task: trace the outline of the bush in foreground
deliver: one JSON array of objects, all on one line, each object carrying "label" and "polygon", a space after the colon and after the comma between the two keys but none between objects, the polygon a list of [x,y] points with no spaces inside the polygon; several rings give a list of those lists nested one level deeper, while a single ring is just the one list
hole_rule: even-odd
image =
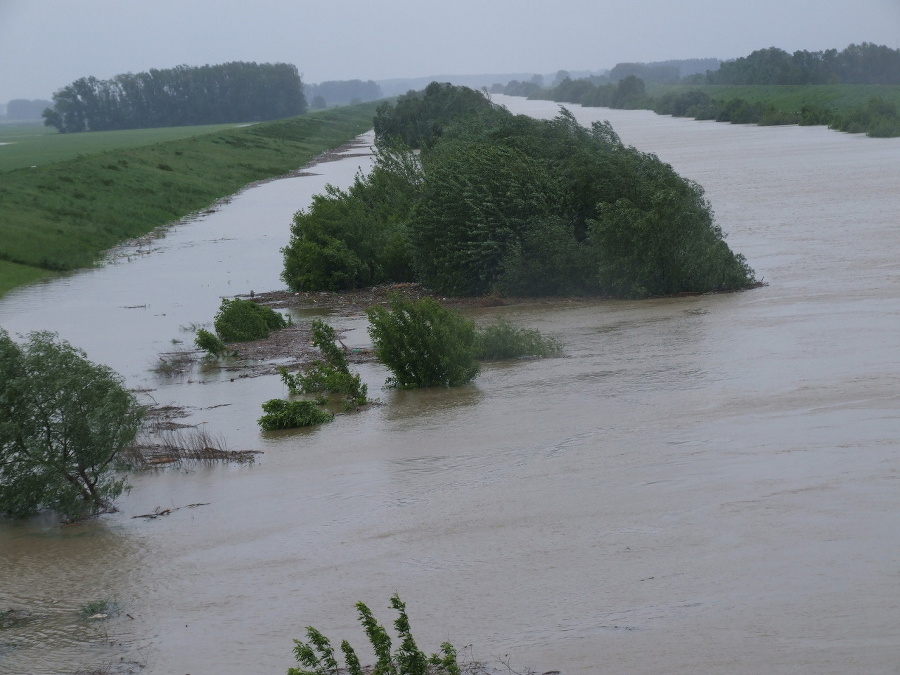
[{"label": "bush in foreground", "polygon": [[307,642],[295,640],[294,654],[301,667],[288,669],[288,675],[336,675],[344,671],[350,675],[362,675],[367,672],[382,675],[460,675],[456,649],[448,641],[441,644],[441,654],[433,654],[429,657],[418,647],[411,633],[405,604],[396,593],[391,599],[391,606],[399,615],[393,625],[402,643],[392,653],[392,641],[386,630],[374,618],[370,609],[362,601],[356,604],[360,622],[373,648],[376,660],[373,668],[364,670],[355,651],[347,640],[343,640],[340,647],[346,664],[345,670],[339,667],[331,641],[312,626],[307,627]]},{"label": "bush in foreground", "polygon": [[236,299],[223,299],[214,320],[215,331],[221,339],[226,342],[248,341],[266,338],[273,331],[287,327],[288,323],[282,315],[270,308],[259,305],[251,300]]},{"label": "bush in foreground", "polygon": [[225,352],[226,346],[224,342],[217,336],[206,329],[200,328],[197,332],[194,343],[196,347],[205,351],[214,356],[218,356]]},{"label": "bush in foreground", "polygon": [[477,332],[477,343],[478,347],[477,356],[479,360],[498,360],[518,358],[530,356],[537,357],[558,356],[562,351],[562,346],[558,339],[543,337],[539,331],[520,327],[513,324],[504,318],[500,318],[496,323],[480,328]]},{"label": "bush in foreground", "polygon": [[27,515],[43,508],[55,508],[63,517],[75,518],[103,511],[127,488],[126,480],[116,475],[116,464],[120,453],[132,443],[140,427],[143,412],[132,394],[125,389],[121,377],[108,367],[92,363],[83,352],[49,332],[32,332],[22,347],[12,341],[6,332],[0,329],[0,513]]},{"label": "bush in foreground", "polygon": [[303,373],[291,374],[285,369],[280,370],[281,378],[292,394],[326,393],[344,396],[348,408],[364,405],[367,401],[367,385],[363,384],[359,374],[350,374],[346,353],[336,344],[337,337],[333,328],[322,320],[316,319],[311,323],[312,344],[320,350],[323,358],[315,361]]},{"label": "bush in foreground", "polygon": [[334,415],[318,408],[318,401],[287,401],[279,399],[272,399],[262,404],[263,410],[266,414],[259,418],[258,423],[263,430],[267,431],[312,426],[333,421]]},{"label": "bush in foreground", "polygon": [[389,300],[390,309],[380,306],[373,306],[366,311],[370,324],[368,331],[373,343],[376,358],[391,370],[393,376],[387,380],[388,386],[404,389],[438,386],[456,386],[468,383],[477,376],[480,367],[476,358],[476,339],[474,323],[427,297],[414,303],[395,295]]}]

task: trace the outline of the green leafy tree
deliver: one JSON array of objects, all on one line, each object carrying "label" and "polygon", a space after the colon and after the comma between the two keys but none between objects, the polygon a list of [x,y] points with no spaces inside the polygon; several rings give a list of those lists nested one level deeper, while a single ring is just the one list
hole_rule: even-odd
[{"label": "green leafy tree", "polygon": [[126,390],[120,377],[108,367],[90,362],[85,353],[49,332],[32,332],[22,346],[18,345],[0,328],[0,511],[14,515],[26,515],[44,508],[53,508],[65,517],[79,517],[107,509],[127,486],[125,479],[117,475],[117,458],[133,441],[141,424],[142,410],[131,393]]},{"label": "green leafy tree", "polygon": [[474,323],[429,298],[414,302],[396,296],[390,299],[390,309],[377,305],[366,310],[370,325],[368,330],[373,342],[376,357],[394,373],[386,384],[401,389],[438,386],[457,386],[470,382],[479,373],[479,365],[476,359],[476,339]]},{"label": "green leafy tree", "polygon": [[432,152],[425,161],[426,174],[419,203],[413,218],[412,237],[417,270],[424,285],[443,293],[461,295],[475,295],[491,292],[504,270],[504,261],[516,245],[529,243],[523,239],[539,220],[547,221],[561,208],[563,196],[557,179],[547,162],[531,157],[519,148],[481,141],[477,142],[449,142]]},{"label": "green leafy tree", "polygon": [[324,194],[315,196],[309,209],[295,214],[289,244],[282,249],[284,260],[282,278],[294,291],[325,290],[334,291],[381,283],[410,281],[413,277],[411,253],[408,241],[408,222],[421,180],[421,168],[415,155],[407,148],[386,143],[377,150],[375,164],[368,176],[358,175],[350,188],[345,191],[328,185]]}]

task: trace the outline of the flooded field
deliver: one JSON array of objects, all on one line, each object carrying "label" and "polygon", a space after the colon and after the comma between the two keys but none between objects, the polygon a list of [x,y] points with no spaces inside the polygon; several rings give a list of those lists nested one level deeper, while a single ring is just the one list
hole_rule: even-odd
[{"label": "flooded field", "polygon": [[[625,143],[655,153],[704,187],[732,248],[744,254],[767,286],[743,293],[653,300],[519,305],[477,310],[476,320],[504,316],[562,340],[563,358],[487,365],[473,385],[451,390],[381,391],[387,372],[373,363],[358,368],[380,404],[311,431],[262,434],[256,424],[262,400],[287,395],[278,377],[239,378],[232,372],[195,370],[177,377],[153,372],[162,354],[191,344],[195,327],[211,322],[222,296],[276,289],[291,216],[328,182],[346,186],[369,159],[357,156],[312,168],[319,175],[278,181],[249,190],[215,212],[120,254],[106,267],[14,292],[0,302],[0,324],[12,334],[48,328],[113,368],[160,404],[189,407],[191,422],[226,440],[230,449],[263,450],[255,464],[204,466],[136,475],[118,513],[64,529],[50,518],[0,523],[0,650],[2,673],[65,673],[99,668],[152,675],[282,673],[293,663],[292,642],[309,625],[363,647],[353,605],[364,600],[384,623],[394,620],[387,601],[395,591],[407,602],[414,633],[427,651],[447,639],[487,662],[509,654],[514,668],[565,673],[895,673],[900,662],[897,626],[900,621],[900,259],[900,139],[876,140],[813,128],[735,126],[572,106],[578,120],[609,119]],[[369,344],[363,318],[330,315],[351,347]],[[495,97],[516,112],[552,117],[556,104]],[[102,599],[116,610],[107,621],[89,621],[80,609]],[[132,517],[190,504],[156,520]]]}]

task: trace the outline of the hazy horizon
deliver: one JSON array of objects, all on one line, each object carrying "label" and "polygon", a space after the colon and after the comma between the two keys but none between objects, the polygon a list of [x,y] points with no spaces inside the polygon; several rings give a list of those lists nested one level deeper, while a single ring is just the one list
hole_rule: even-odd
[{"label": "hazy horizon", "polygon": [[561,71],[599,71],[623,62],[646,62],[698,58],[732,59],[766,47],[817,51],[868,42],[900,48],[900,0],[861,0],[854,4],[832,0],[765,0],[737,5],[719,0],[691,0],[681,3],[646,0],[620,1],[562,0],[554,4],[522,0],[511,9],[490,3],[460,0],[454,4],[384,0],[376,5],[358,0],[337,0],[320,4],[276,0],[204,2],[200,0],[157,0],[151,4],[107,0],[0,0],[0,103],[15,99],[49,99],[54,92],[81,77],[110,78],[120,73],[234,61],[285,62],[296,65],[306,83],[348,79],[377,80],[453,75],[534,73],[544,75]]}]

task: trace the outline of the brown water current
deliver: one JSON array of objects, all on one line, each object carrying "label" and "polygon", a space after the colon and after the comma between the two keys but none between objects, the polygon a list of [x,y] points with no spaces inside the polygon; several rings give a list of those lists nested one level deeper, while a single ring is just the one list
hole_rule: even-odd
[{"label": "brown water current", "polygon": [[[202,371],[169,379],[150,371],[161,353],[193,340],[193,327],[210,322],[223,295],[279,289],[280,254],[292,215],[328,182],[346,186],[366,157],[319,165],[316,176],[283,180],[248,190],[215,213],[176,228],[141,249],[125,249],[106,267],[17,291],[0,301],[0,324],[12,333],[49,328],[114,368],[160,403],[191,407],[191,418],[235,448],[265,451],[254,465],[200,467],[131,476],[134,489],[119,501],[120,513],[63,529],[52,518],[0,523],[0,613],[13,609],[26,618],[0,630],[0,673],[59,673],[133,662],[147,675],[283,673],[293,662],[291,649],[308,624],[364,648],[353,605],[362,599],[385,624],[394,618],[386,603],[395,591],[407,602],[414,633],[427,651],[448,640],[486,661],[509,654],[514,668],[586,673],[898,673],[900,655],[900,139],[872,139],[815,128],[737,126],[572,106],[580,122],[608,118],[625,143],[656,154],[704,187],[733,250],[742,252],[767,286],[743,293],[649,300],[518,305],[478,310],[476,320],[504,316],[562,340],[565,357],[486,365],[473,386],[402,393],[379,389],[387,372],[373,363],[358,370],[382,403],[311,431],[262,434],[256,424],[262,400],[287,395],[278,377],[234,378],[234,374]],[[368,344],[364,319],[332,316],[351,346]],[[515,112],[553,117],[556,104],[495,97]],[[120,610],[104,622],[83,619],[78,608],[104,598]],[[209,503],[150,521],[131,516],[197,503]]]}]

